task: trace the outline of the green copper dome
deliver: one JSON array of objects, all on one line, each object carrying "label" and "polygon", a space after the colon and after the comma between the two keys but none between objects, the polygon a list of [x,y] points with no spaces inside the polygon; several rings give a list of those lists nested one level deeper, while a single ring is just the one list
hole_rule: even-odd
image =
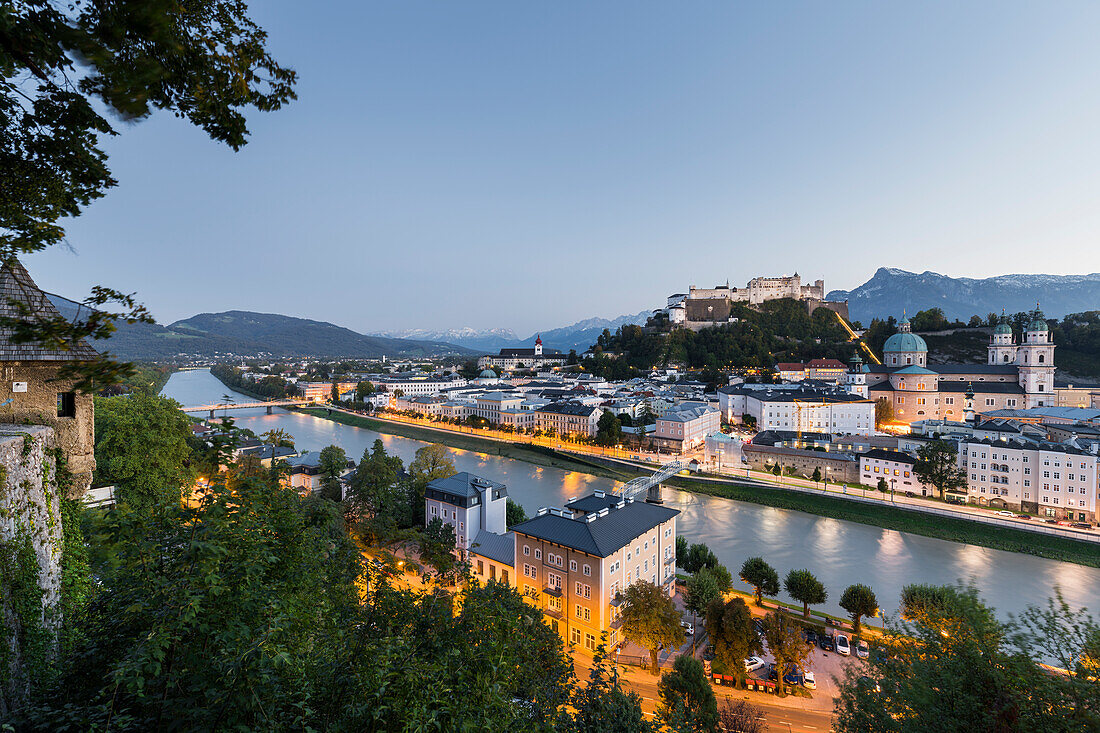
[{"label": "green copper dome", "polygon": [[1028,331],[1039,332],[1048,331],[1049,327],[1045,319],[1044,320],[1039,313],[1031,322],[1028,327]]},{"label": "green copper dome", "polygon": [[1005,334],[1012,334],[1012,328],[1010,324],[1003,318],[997,325],[994,330],[994,334],[1000,335]]},{"label": "green copper dome", "polygon": [[883,349],[884,353],[895,352],[927,352],[928,348],[926,342],[918,335],[908,332],[899,332],[889,337],[886,342]]}]

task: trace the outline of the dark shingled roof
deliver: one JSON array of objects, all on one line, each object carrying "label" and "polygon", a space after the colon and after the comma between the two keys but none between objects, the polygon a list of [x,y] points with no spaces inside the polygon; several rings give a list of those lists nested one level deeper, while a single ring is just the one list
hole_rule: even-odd
[{"label": "dark shingled roof", "polygon": [[589,522],[582,518],[572,519],[548,513],[537,516],[511,528],[514,532],[535,537],[599,557],[607,557],[624,547],[635,538],[678,515],[678,510],[642,502],[629,502],[623,508],[612,509],[605,515]]},{"label": "dark shingled roof", "polygon": [[904,463],[912,465],[916,463],[916,459],[910,455],[901,451],[881,449],[875,448],[860,455],[869,458]]},{"label": "dark shingled roof", "polygon": [[515,535],[511,531],[502,535],[480,530],[469,548],[469,552],[514,567],[515,561]]},{"label": "dark shingled roof", "polygon": [[478,481],[483,486],[501,490],[506,495],[506,485],[465,472],[461,472],[445,478],[435,479],[428,484],[429,488],[456,496],[470,498],[480,496],[480,492],[474,484]]},{"label": "dark shingled roof", "polygon": [[610,509],[621,500],[620,496],[612,494],[605,494],[602,498],[593,493],[580,499],[568,502],[565,507],[574,511],[586,513],[594,513],[606,508]]},{"label": "dark shingled roof", "polygon": [[[22,303],[29,308],[32,316],[44,319],[66,318],[71,321],[79,317],[78,304],[72,304],[72,313],[67,316],[63,316],[43,291],[38,287],[22,264],[14,257],[6,261],[0,269],[0,317],[20,318],[21,314],[11,301]],[[69,350],[49,349],[35,343],[14,343],[10,341],[11,329],[0,327],[0,361],[75,361],[94,360],[100,355],[82,339]]]}]

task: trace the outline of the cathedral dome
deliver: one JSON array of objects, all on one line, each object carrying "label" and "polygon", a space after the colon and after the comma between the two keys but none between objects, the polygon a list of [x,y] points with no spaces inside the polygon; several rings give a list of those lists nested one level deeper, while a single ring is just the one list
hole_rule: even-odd
[{"label": "cathedral dome", "polygon": [[1029,325],[1027,330],[1031,332],[1044,332],[1049,330],[1049,327],[1045,319],[1042,318],[1040,314],[1033,319]]},{"label": "cathedral dome", "polygon": [[995,328],[993,333],[997,335],[1006,334],[1012,334],[1012,328],[1010,324],[1005,320],[1001,320]]},{"label": "cathedral dome", "polygon": [[479,378],[484,379],[497,379],[497,374],[490,369],[486,368],[479,374]]},{"label": "cathedral dome", "polygon": [[883,349],[884,353],[897,352],[927,352],[928,348],[926,343],[923,338],[918,335],[906,331],[897,333],[889,337],[886,342]]}]

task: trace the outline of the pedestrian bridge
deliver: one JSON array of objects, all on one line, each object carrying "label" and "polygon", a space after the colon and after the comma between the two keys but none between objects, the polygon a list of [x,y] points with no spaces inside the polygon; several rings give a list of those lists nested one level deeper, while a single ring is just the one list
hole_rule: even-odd
[{"label": "pedestrian bridge", "polygon": [[616,492],[620,496],[625,499],[632,499],[643,492],[647,492],[646,501],[652,503],[662,503],[660,488],[662,482],[688,468],[688,464],[680,461],[673,461],[664,465],[652,475],[636,478],[622,485]]},{"label": "pedestrian bridge", "polygon": [[296,400],[278,400],[262,402],[222,403],[192,406],[188,406],[181,408],[184,413],[197,413],[208,412],[210,418],[214,418],[216,411],[266,408],[267,414],[272,414],[273,408],[314,404],[313,400],[298,399]]}]

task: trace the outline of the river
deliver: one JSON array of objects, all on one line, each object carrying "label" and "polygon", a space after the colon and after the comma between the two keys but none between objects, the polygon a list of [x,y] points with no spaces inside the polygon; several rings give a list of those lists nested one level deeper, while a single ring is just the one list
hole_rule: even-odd
[{"label": "river", "polygon": [[[818,609],[844,616],[838,604],[843,589],[853,582],[869,584],[885,611],[896,612],[901,588],[908,583],[948,584],[958,581],[973,583],[1002,619],[1033,604],[1044,604],[1057,584],[1070,604],[1100,610],[1100,569],[931,538],[808,514],[667,489],[663,492],[666,505],[681,511],[677,530],[692,542],[705,542],[735,576],[747,556],[762,555],[783,577],[790,568],[808,568],[825,584],[830,598]],[[540,506],[562,506],[567,499],[597,489],[612,490],[617,483],[609,479],[530,464],[513,459],[450,448],[457,468],[506,484],[510,495],[532,516]],[[317,450],[331,444],[339,445],[355,461],[379,437],[389,452],[409,462],[423,442],[344,425],[324,419],[278,409],[270,416],[259,410],[234,412],[238,426],[259,434],[277,427],[292,435],[299,450]],[[186,405],[215,404],[230,390],[206,370],[174,373],[161,393]],[[238,393],[236,402],[256,401]]]}]

